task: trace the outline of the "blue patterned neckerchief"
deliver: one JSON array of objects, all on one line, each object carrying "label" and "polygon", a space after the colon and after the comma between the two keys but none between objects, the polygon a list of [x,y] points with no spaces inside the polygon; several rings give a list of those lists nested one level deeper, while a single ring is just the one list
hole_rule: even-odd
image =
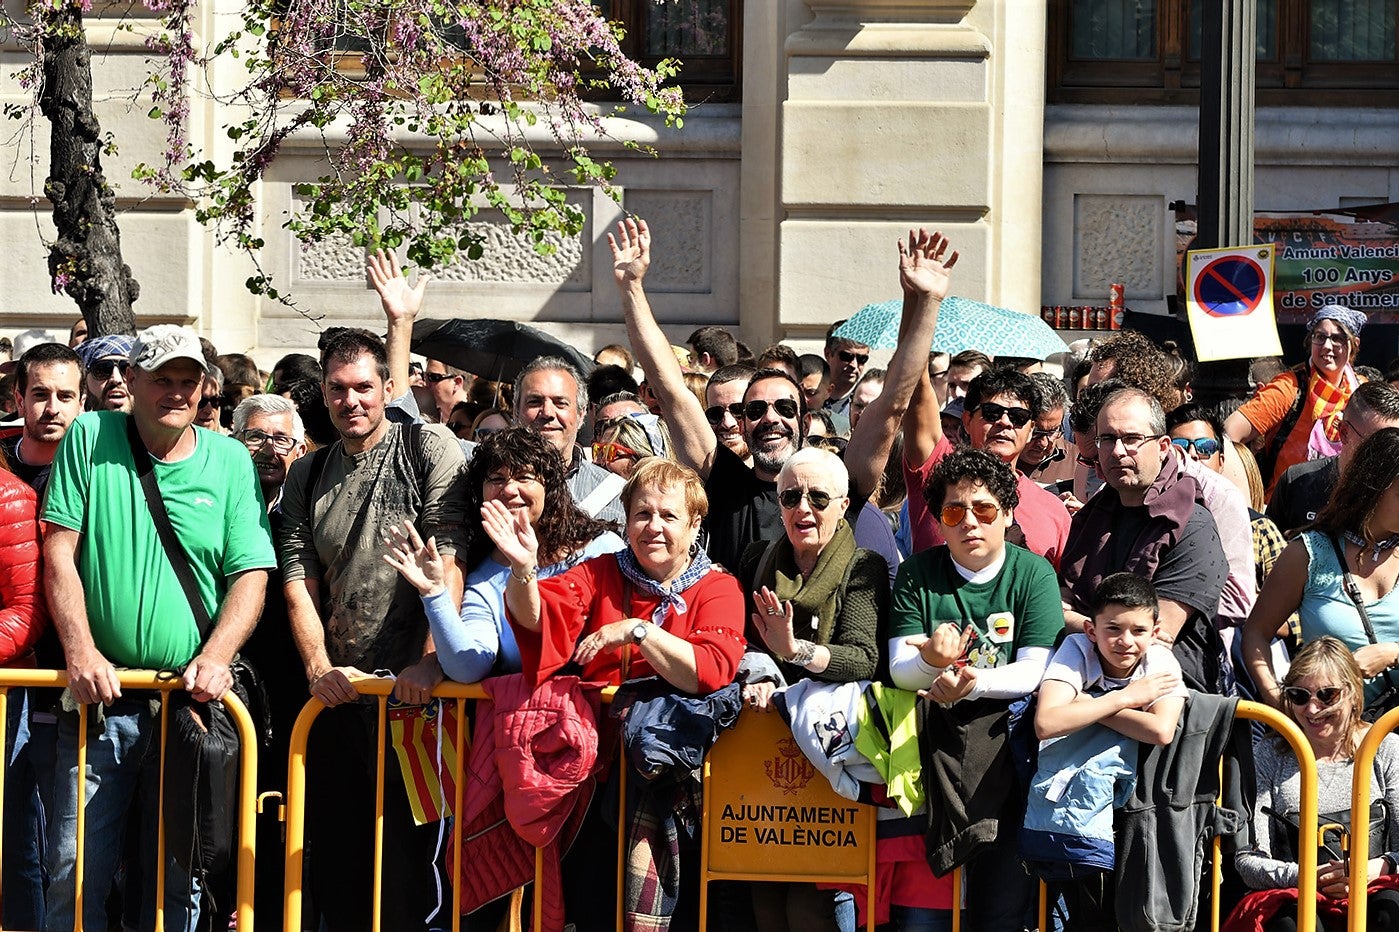
[{"label": "blue patterned neckerchief", "polygon": [[667,609],[673,605],[677,615],[684,615],[688,610],[688,605],[681,594],[707,573],[713,565],[704,549],[699,549],[688,567],[667,587],[645,574],[629,546],[615,554],[619,566],[626,578],[639,589],[662,598],[660,604],[652,613],[651,621],[661,627]]},{"label": "blue patterned neckerchief", "polygon": [[1371,543],[1353,531],[1347,530],[1342,532],[1344,538],[1349,542],[1356,545],[1360,550],[1362,558],[1367,548],[1371,550],[1370,558],[1372,563],[1378,563],[1382,551],[1389,550],[1399,546],[1399,535],[1392,535],[1382,540]]}]

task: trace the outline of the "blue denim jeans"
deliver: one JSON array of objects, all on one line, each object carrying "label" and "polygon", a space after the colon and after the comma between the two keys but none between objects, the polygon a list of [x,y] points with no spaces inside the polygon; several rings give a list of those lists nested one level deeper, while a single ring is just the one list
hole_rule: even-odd
[{"label": "blue denim jeans", "polygon": [[[106,901],[124,848],[125,829],[133,806],[139,807],[141,878],[140,930],[154,929],[160,757],[158,711],[146,697],[118,699],[97,723],[98,707],[89,707],[89,732],[87,740],[83,919],[86,930],[107,929]],[[46,928],[52,932],[66,932],[74,927],[76,892],[75,886],[77,797],[77,714],[59,717],[53,809],[49,823],[47,854],[50,877]],[[190,932],[198,923],[198,888],[188,874],[167,855],[165,868],[164,927],[169,932]]]},{"label": "blue denim jeans", "polygon": [[6,766],[3,823],[4,855],[0,870],[0,900],[3,904],[0,920],[6,928],[38,929],[43,927],[45,902],[42,857],[42,835],[44,822],[36,774],[30,756],[32,742],[27,740],[18,746],[22,724],[26,724],[25,690],[12,688],[9,692],[4,761]]}]

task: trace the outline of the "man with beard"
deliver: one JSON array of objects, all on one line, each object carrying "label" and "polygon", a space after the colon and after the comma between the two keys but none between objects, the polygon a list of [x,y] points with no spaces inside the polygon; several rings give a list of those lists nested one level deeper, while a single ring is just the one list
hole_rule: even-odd
[{"label": "man with beard", "polygon": [[[757,370],[739,401],[725,411],[727,416],[742,415],[742,432],[752,458],[751,468],[703,427],[706,413],[685,387],[682,374],[652,313],[641,283],[650,264],[650,233],[644,221],[626,220],[609,239],[613,252],[615,278],[622,294],[629,339],[648,378],[660,396],[679,460],[695,469],[704,478],[710,506],[706,522],[711,560],[735,568],[746,546],[757,540],[773,540],[785,534],[775,480],[782,465],[803,443],[803,390],[795,378],[778,369]],[[896,412],[900,393],[895,390],[875,401],[881,407],[865,438],[855,437],[856,448],[869,451],[852,469],[853,492],[845,517],[855,529],[857,546],[882,551],[881,542],[863,534],[859,516],[875,483],[863,474],[880,474],[894,431],[881,438],[876,428],[888,420],[882,407]],[[922,296],[914,301],[920,337],[931,340],[935,311],[947,284],[941,258],[947,243],[939,236],[918,241],[919,258],[907,258],[907,275],[917,263],[926,275],[941,282],[941,293],[931,284],[916,287]],[[922,266],[938,266],[938,274]],[[955,263],[955,252],[945,265]],[[887,537],[888,524],[881,524]]]},{"label": "man with beard", "polygon": [[[1040,395],[1030,377],[1010,367],[986,371],[969,382],[961,421],[973,448],[987,450],[1013,468],[1030,438],[1035,420],[1041,413],[1039,406]],[[904,416],[904,465],[914,552],[945,542],[938,521],[921,495],[930,474],[939,461],[954,449],[944,433],[931,382],[925,373]],[[1016,471],[1019,501],[1010,538],[1058,566],[1069,528],[1069,515],[1062,502],[1023,474]]]},{"label": "man with beard", "polygon": [[86,377],[86,410],[117,410],[130,413],[131,399],[127,378],[130,366],[128,356],[135,343],[134,337],[116,334],[84,340],[76,350],[82,361]]},{"label": "man with beard", "polygon": [[82,365],[77,353],[62,344],[46,343],[31,348],[21,356],[16,369],[16,402],[23,419],[23,428],[0,441],[0,447],[12,471],[42,495],[56,450],[68,427],[82,411],[84,398]]}]

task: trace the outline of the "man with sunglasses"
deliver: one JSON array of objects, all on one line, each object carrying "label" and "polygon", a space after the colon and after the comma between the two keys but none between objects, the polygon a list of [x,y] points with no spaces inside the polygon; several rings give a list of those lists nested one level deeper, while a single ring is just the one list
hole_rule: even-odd
[{"label": "man with sunglasses", "polygon": [[[777,499],[777,474],[792,453],[801,448],[804,440],[803,389],[794,377],[781,370],[760,370],[750,379],[740,402],[731,402],[720,412],[707,413],[684,385],[683,375],[652,312],[642,284],[650,262],[650,232],[644,221],[627,219],[609,239],[614,261],[614,277],[621,291],[629,339],[643,369],[661,401],[679,461],[694,468],[704,479],[710,505],[706,526],[709,536],[708,552],[713,562],[736,568],[745,548],[756,540],[774,540],[786,533]],[[883,553],[894,553],[892,535],[883,517],[874,522],[858,521],[869,499],[868,490],[852,494],[847,518],[855,528],[857,545]],[[935,275],[930,267],[941,269],[947,243],[940,235],[925,236],[915,243],[919,258],[907,258],[910,276],[918,263],[918,274],[939,280],[945,295],[946,273]],[[751,467],[706,429],[716,413],[726,418],[741,415],[742,432],[752,460]],[[937,302],[928,297],[934,310],[921,330],[925,348],[931,337]],[[893,430],[880,442],[868,442],[862,449],[887,451]],[[861,460],[860,467],[868,471],[874,456]],[[855,484],[861,489],[874,488],[869,479]],[[947,258],[947,268],[955,261],[955,251]],[[882,459],[873,469],[876,476],[882,469]]]},{"label": "man with sunglasses", "polygon": [[1221,660],[1224,645],[1215,623],[1230,569],[1214,518],[1201,501],[1199,483],[1185,472],[1173,450],[1161,404],[1154,396],[1137,388],[1122,388],[1105,399],[1097,415],[1095,441],[1099,469],[1106,486],[1075,514],[1060,568],[1066,622],[1073,631],[1081,631],[1097,587],[1108,575],[1126,570],[1151,579],[1160,600],[1160,641],[1173,649],[1188,687],[1205,692],[1221,692],[1225,683]]},{"label": "man with sunglasses", "polygon": [[[993,368],[972,379],[963,402],[962,424],[972,448],[986,450],[1013,468],[1028,442],[1040,412],[1039,393],[1028,375],[1010,368]],[[952,441],[944,435],[940,412],[936,409],[931,381],[924,375],[904,416],[904,465],[914,552],[945,542],[940,525],[920,492],[935,466],[955,448]],[[1069,531],[1069,515],[1060,499],[1017,470],[1018,504],[1012,538],[1057,566]]]},{"label": "man with sunglasses", "polygon": [[1285,470],[1277,482],[1269,499],[1266,512],[1284,534],[1291,536],[1314,519],[1338,482],[1341,471],[1348,465],[1356,449],[1363,440],[1382,428],[1399,427],[1399,390],[1384,382],[1373,381],[1357,386],[1342,412],[1338,436],[1340,450],[1336,456],[1318,458],[1294,465]]},{"label": "man with sunglasses", "polygon": [[743,400],[752,377],[756,371],[753,367],[742,364],[721,367],[711,375],[705,390],[706,402],[705,415],[718,443],[728,449],[747,465],[752,463],[744,430],[743,409]]},{"label": "man with sunglasses", "polygon": [[426,365],[423,377],[435,407],[429,413],[434,414],[437,423],[446,423],[454,406],[458,403],[469,400],[469,392],[471,376],[463,370],[448,365],[438,360],[428,359]]},{"label": "man with sunglasses", "polygon": [[830,368],[830,379],[829,394],[822,407],[848,419],[850,415],[850,407],[854,392],[869,359],[869,346],[849,339],[833,337],[831,333],[846,321],[842,320],[831,325],[827,332],[823,354]]},{"label": "man with sunglasses", "polygon": [[1057,493],[1071,490],[1074,462],[1064,449],[1065,426],[1068,422],[1069,399],[1063,380],[1049,373],[1039,372],[1029,376],[1039,396],[1037,407],[1039,411],[1029,438],[1017,461],[1016,468],[1042,485]]},{"label": "man with sunglasses", "polygon": [[131,409],[131,396],[127,380],[130,367],[128,356],[136,341],[132,336],[116,334],[85,340],[76,347],[86,374],[86,410],[117,410],[129,413]]}]

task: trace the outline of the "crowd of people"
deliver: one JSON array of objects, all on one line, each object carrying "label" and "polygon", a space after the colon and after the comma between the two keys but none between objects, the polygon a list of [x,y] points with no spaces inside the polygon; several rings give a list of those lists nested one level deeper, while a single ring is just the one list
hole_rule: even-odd
[{"label": "crowd of people", "polygon": [[[390,675],[396,710],[426,706],[444,679],[490,685],[474,729],[512,747],[510,768],[472,751],[472,780],[489,768],[504,800],[459,815],[493,830],[526,799],[560,844],[560,900],[545,903],[548,924],[611,930],[618,837],[625,845],[627,929],[693,928],[697,923],[697,759],[739,712],[782,715],[810,762],[841,794],[879,806],[879,897],[808,883],[723,883],[712,887],[710,916],[726,930],[853,929],[872,911],[888,930],[951,930],[953,901],[964,901],[963,929],[1033,929],[1035,880],[1049,881],[1056,929],[1191,928],[1212,889],[1197,869],[1206,835],[1225,834],[1233,884],[1223,887],[1230,929],[1296,928],[1300,825],[1299,764],[1283,745],[1233,725],[1234,697],[1271,702],[1295,721],[1320,761],[1322,812],[1348,827],[1352,759],[1369,722],[1399,701],[1399,391],[1380,373],[1353,365],[1366,314],[1329,304],[1310,319],[1302,365],[1260,359],[1233,403],[1197,404],[1189,361],[1132,330],[1049,361],[931,350],[958,256],[943,235],[912,230],[896,249],[903,308],[898,344],[883,370],[833,323],[820,356],[776,344],[755,355],[723,327],[701,327],[675,347],[657,323],[644,290],[653,241],[643,220],[626,219],[609,238],[628,342],[599,349],[589,373],[556,356],[522,360],[513,382],[499,382],[408,351],[428,278],[411,285],[388,253],[368,261],[388,333],[328,329],[315,356],[289,354],[268,373],[174,325],[23,347],[3,373],[13,386],[15,420],[0,436],[0,665],[66,670],[68,689],[10,692],[4,807],[3,926],[27,928],[90,929],[154,927],[161,735],[157,694],[121,688],[119,669],[172,670],[195,703],[221,698],[240,656],[261,672],[272,739],[260,752],[260,789],[284,787],[290,726],[309,697],[325,705],[308,741],[304,929],[370,928],[379,726],[356,681]],[[386,930],[442,927],[443,877],[472,891],[467,929],[496,929],[513,878],[494,850],[447,863],[438,826],[415,818],[412,779],[388,765],[383,797],[381,923]],[[1371,928],[1399,928],[1399,739],[1385,738],[1374,769],[1369,837]],[[191,930],[229,926],[231,878],[164,863],[164,927]],[[256,911],[260,923],[282,924],[280,835],[259,837]],[[1211,813],[1221,749],[1240,772],[1237,826],[1227,830]],[[82,890],[76,876],[78,706],[89,703]],[[1351,893],[1340,846],[1322,853],[1317,886],[1334,913]],[[627,765],[643,787],[619,826],[616,771]],[[610,718],[591,683],[621,686]]]}]

